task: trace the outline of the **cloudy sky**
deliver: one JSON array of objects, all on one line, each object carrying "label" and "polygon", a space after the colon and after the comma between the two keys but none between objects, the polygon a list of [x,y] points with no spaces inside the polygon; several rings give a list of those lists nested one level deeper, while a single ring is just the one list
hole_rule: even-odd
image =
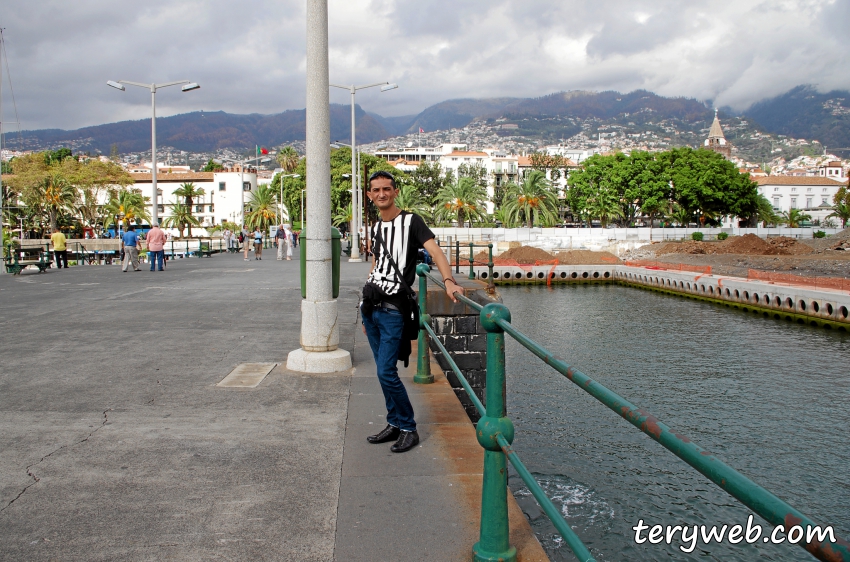
[{"label": "cloudy sky", "polygon": [[[816,84],[820,90],[850,87],[850,0],[785,0],[701,2],[674,0],[329,0],[331,82],[344,83],[398,82],[400,88],[383,94],[374,89],[357,94],[363,108],[388,116],[414,114],[437,102],[457,97],[536,96],[564,90],[646,89],[668,96],[688,96],[743,110],[755,101],[805,83]],[[199,110],[241,113],[272,113],[305,107],[305,0],[257,2],[166,0],[128,1],[4,0],[0,12],[21,128],[71,128],[149,116],[150,93],[134,87],[123,93],[105,86],[106,79],[144,82],[188,79],[201,83],[201,90],[183,94],[176,87],[161,91],[156,98],[159,116]],[[8,81],[4,71],[2,116],[5,131],[16,128]],[[349,103],[348,93],[339,89],[330,93],[333,102]]]}]

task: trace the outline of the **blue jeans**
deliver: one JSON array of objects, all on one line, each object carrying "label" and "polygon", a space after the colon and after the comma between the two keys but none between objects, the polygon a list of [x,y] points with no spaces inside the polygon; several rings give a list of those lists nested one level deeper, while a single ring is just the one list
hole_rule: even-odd
[{"label": "blue jeans", "polygon": [[163,271],[164,263],[164,249],[159,251],[149,251],[149,257],[151,265],[150,270],[154,272],[155,266],[158,260],[158,267],[159,271]]},{"label": "blue jeans", "polygon": [[403,326],[403,318],[400,312],[381,308],[375,308],[370,316],[363,314],[363,322],[368,340],[376,363],[377,374],[385,399],[388,423],[404,431],[416,431],[413,408],[405,388],[399,377],[397,364]]}]

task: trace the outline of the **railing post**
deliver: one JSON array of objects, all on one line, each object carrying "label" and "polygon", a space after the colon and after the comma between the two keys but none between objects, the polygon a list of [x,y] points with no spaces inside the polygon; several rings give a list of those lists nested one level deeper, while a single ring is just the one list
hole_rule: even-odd
[{"label": "railing post", "polygon": [[419,280],[419,292],[418,297],[420,312],[420,326],[417,343],[418,352],[417,367],[417,371],[413,379],[414,383],[423,384],[429,384],[434,382],[434,377],[430,369],[430,363],[428,355],[428,335],[423,326],[427,323],[430,323],[430,318],[427,314],[426,306],[427,298],[427,279],[424,274],[430,271],[430,266],[426,264],[419,264],[416,269]]},{"label": "railing post", "polygon": [[510,444],[514,437],[514,426],[506,414],[505,340],[504,331],[497,325],[496,320],[510,321],[510,311],[503,304],[491,303],[484,307],[480,314],[481,325],[487,331],[486,386],[486,414],[476,424],[477,439],[485,450],[484,461],[480,529],[480,540],[473,547],[474,561],[479,562],[494,562],[499,561],[512,562],[516,561],[516,548],[510,545],[507,499],[507,459],[495,436],[501,434]]},{"label": "railing post", "polygon": [[474,243],[470,241],[469,246],[470,253],[469,260],[469,272],[468,279],[472,280],[475,279],[474,268],[473,270],[474,262]]},{"label": "railing post", "polygon": [[460,247],[459,240],[455,240],[455,274],[459,273],[459,260],[460,262],[459,254],[460,252],[459,245]]},{"label": "railing post", "polygon": [[489,242],[488,247],[489,258],[488,265],[488,287],[487,289],[488,293],[493,294],[495,291],[495,287],[493,275],[493,269],[494,265],[493,258],[493,244]]}]

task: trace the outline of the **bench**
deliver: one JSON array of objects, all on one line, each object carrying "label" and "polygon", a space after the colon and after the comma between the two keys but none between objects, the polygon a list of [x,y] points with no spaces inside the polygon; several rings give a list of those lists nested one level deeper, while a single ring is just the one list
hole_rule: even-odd
[{"label": "bench", "polygon": [[52,262],[49,252],[39,249],[18,249],[12,252],[8,248],[3,259],[4,260],[7,273],[18,275],[27,267],[31,265],[37,267],[40,273],[42,273],[51,266]]},{"label": "bench", "polygon": [[210,244],[205,244],[203,243],[199,245],[199,249],[195,251],[196,257],[212,257],[212,252]]}]

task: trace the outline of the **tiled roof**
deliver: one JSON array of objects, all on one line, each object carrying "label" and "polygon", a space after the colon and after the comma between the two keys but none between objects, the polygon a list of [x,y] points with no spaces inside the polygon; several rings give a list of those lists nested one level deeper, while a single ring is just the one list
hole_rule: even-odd
[{"label": "tiled roof", "polygon": [[833,179],[822,177],[805,177],[783,176],[768,176],[755,178],[755,181],[760,185],[791,185],[800,186],[807,185],[830,186],[838,186],[847,185],[847,181],[838,181]]},{"label": "tiled roof", "polygon": [[[214,179],[214,172],[199,172],[177,173],[165,173],[160,170],[157,174],[157,182],[180,182],[180,183],[192,181],[207,181],[212,182]],[[152,180],[152,173],[130,173],[129,175],[134,179],[136,183],[150,183]]]}]

